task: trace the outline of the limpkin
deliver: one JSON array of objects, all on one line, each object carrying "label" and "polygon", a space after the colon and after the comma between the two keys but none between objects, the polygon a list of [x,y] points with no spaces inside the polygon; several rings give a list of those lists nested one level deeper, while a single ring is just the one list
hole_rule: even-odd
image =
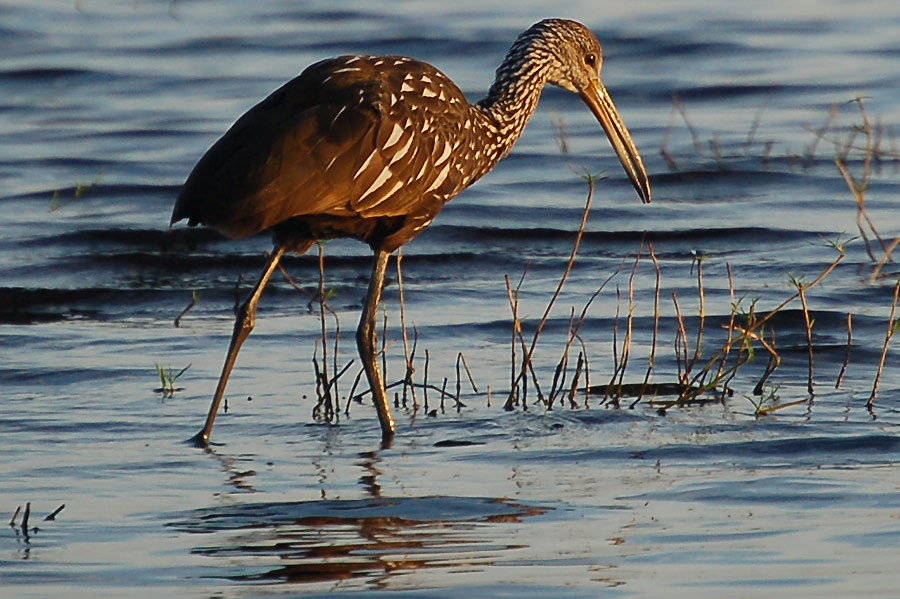
[{"label": "limpkin", "polygon": [[544,84],[550,83],[580,95],[597,118],[642,201],[650,202],[650,184],[638,152],[600,78],[602,47],[587,27],[572,20],[548,19],[536,23],[518,37],[499,67],[487,97],[471,105],[457,86],[434,66],[406,57],[351,55],[316,62],[243,115],[203,156],[188,177],[175,203],[171,224],[186,218],[189,225],[206,225],[231,238],[243,238],[271,228],[275,246],[250,296],[239,308],[230,345],[205,425],[193,440],[206,445],[238,351],[254,326],[256,308],[263,290],[285,252],[305,253],[317,240],[349,236],[369,244],[375,255],[356,338],[384,438],[391,438],[395,429],[376,357],[376,318],[389,256],[430,224],[445,203],[485,174],[510,151],[537,106]]}]

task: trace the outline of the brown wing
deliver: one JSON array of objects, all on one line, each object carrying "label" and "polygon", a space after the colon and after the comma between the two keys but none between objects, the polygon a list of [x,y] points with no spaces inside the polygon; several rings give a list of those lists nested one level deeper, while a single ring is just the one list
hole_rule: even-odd
[{"label": "brown wing", "polygon": [[453,150],[464,124],[465,99],[457,87],[431,66],[406,58],[350,56],[316,63],[245,114],[204,156],[191,173],[176,203],[171,222],[187,217],[191,224],[204,223],[232,237],[245,237],[295,217],[322,216],[369,218],[409,216],[423,227],[461,187]]}]

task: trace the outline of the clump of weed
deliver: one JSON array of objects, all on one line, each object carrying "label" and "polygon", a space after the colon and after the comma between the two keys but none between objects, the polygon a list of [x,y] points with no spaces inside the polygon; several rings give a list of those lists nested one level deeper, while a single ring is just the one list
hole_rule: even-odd
[{"label": "clump of weed", "polygon": [[189,364],[176,373],[171,367],[166,368],[156,362],[154,366],[160,381],[161,386],[155,389],[154,392],[161,393],[163,398],[173,398],[176,392],[183,390],[183,387],[176,387],[176,381],[192,366]]}]

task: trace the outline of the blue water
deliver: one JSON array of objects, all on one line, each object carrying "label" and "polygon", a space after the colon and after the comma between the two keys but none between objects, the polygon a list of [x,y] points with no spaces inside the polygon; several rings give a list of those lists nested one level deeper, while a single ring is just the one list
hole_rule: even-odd
[{"label": "blue water", "polygon": [[[545,394],[565,345],[570,321],[600,287],[569,354],[568,385],[580,350],[587,353],[591,386],[608,383],[632,313],[631,353],[623,382],[640,385],[655,347],[651,384],[675,381],[676,294],[692,353],[700,321],[695,257],[703,257],[704,323],[701,352],[706,360],[723,344],[733,304],[764,314],[792,296],[791,277],[809,284],[838,257],[828,243],[859,235],[856,202],[834,159],[841,155],[858,181],[865,170],[864,115],[873,129],[865,207],[886,244],[899,236],[900,88],[896,75],[900,10],[893,2],[766,2],[743,6],[711,2],[570,3],[551,15],[544,4],[416,3],[56,2],[30,0],[0,4],[0,510],[31,507],[27,533],[20,513],[0,537],[0,596],[144,596],[550,597],[894,596],[899,583],[894,548],[899,537],[898,349],[891,343],[871,411],[866,408],[882,354],[898,267],[888,260],[877,278],[863,239],[851,241],[840,264],[806,295],[813,323],[814,395],[808,393],[807,337],[800,302],[791,302],[771,323],[782,362],[759,397],[752,392],[768,361],[762,346],[731,382],[732,397],[658,411],[672,396],[661,392],[611,406],[600,392],[585,396],[583,374],[574,397],[548,410],[530,385],[526,408],[502,409],[510,389],[511,314],[504,275],[520,287],[518,313],[530,337],[564,269],[588,192],[584,169],[600,176],[577,261],[537,346],[534,363]],[[603,79],[634,137],[652,179],[654,202],[641,206],[591,113],[571,94],[550,88],[511,157],[447,206],[429,229],[403,249],[405,320],[417,333],[416,378],[462,396],[440,402],[437,391],[395,409],[399,435],[384,448],[370,404],[354,402],[331,423],[315,418],[314,355],[321,361],[319,307],[277,275],[263,297],[256,329],[242,351],[207,452],[182,443],[202,425],[231,331],[234,305],[260,271],[269,238],[226,242],[208,230],[166,229],[175,195],[194,163],[242,112],[316,59],[351,52],[407,54],[438,65],[473,101],[485,93],[495,68],[518,33],[548,15],[576,18],[593,28],[604,47]],[[325,244],[325,278],[340,327],[338,369],[356,357],[352,338],[369,268],[368,250],[354,241]],[[394,267],[385,295],[388,323],[388,381],[405,371]],[[312,292],[319,283],[316,251],[284,261],[290,277]],[[163,397],[154,364],[185,372],[173,397]],[[658,341],[653,342],[656,275],[646,247],[651,241],[660,266]],[[852,315],[851,359],[839,389],[834,387],[847,351],[847,313]],[[343,408],[357,370],[355,363],[338,383]],[[479,390],[456,367],[462,351]],[[630,303],[628,281],[640,250]],[[877,261],[881,246],[866,228]],[[173,325],[195,293],[198,302]],[[777,411],[754,414],[758,402]]]}]

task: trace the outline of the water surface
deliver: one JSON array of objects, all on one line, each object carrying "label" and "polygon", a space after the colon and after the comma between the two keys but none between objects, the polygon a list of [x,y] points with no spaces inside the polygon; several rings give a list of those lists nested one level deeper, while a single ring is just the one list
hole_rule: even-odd
[{"label": "water surface", "polygon": [[[504,276],[523,281],[518,312],[531,332],[565,268],[587,193],[583,170],[600,175],[578,260],[539,343],[534,361],[546,391],[565,343],[569,318],[617,271],[593,302],[581,330],[593,384],[605,384],[613,372],[613,342],[622,343],[633,257],[643,247],[634,282],[632,352],[625,382],[642,382],[653,340],[655,271],[646,254],[651,241],[661,269],[659,338],[652,383],[674,381],[675,292],[692,347],[699,322],[696,257],[704,256],[705,357],[722,344],[733,301],[767,312],[793,294],[790,276],[811,283],[838,255],[825,241],[857,234],[856,203],[834,161],[837,140],[847,140],[860,121],[859,96],[879,140],[865,199],[876,226],[888,241],[900,234],[896,128],[900,119],[896,34],[900,13],[893,2],[764,2],[745,7],[694,0],[684,3],[571,3],[554,16],[536,1],[503,8],[476,3],[345,3],[137,2],[4,2],[0,12],[0,384],[0,497],[9,515],[29,501],[31,531],[9,526],[0,541],[0,594],[12,596],[216,596],[547,597],[893,596],[898,585],[894,547],[900,534],[897,353],[889,351],[873,410],[866,410],[884,340],[898,268],[890,261],[871,283],[872,262],[859,239],[825,281],[809,291],[815,355],[814,397],[807,393],[807,341],[801,306],[794,301],[773,321],[783,362],[764,390],[775,406],[801,402],[758,418],[752,390],[765,367],[764,351],[738,372],[730,399],[658,412],[647,397],[630,410],[577,394],[578,408],[545,408],[530,389],[527,409],[502,410],[509,388],[511,319]],[[166,228],[175,194],[198,157],[243,111],[317,58],[352,52],[405,54],[431,61],[477,100],[516,34],[546,16],[575,17],[592,27],[605,47],[604,81],[637,142],[653,182],[654,203],[641,206],[592,116],[575,96],[550,88],[514,153],[483,180],[450,203],[427,231],[403,249],[406,321],[418,331],[417,374],[440,386],[456,391],[458,353],[463,352],[479,390],[460,380],[462,409],[430,392],[428,408],[397,407],[398,437],[384,449],[371,405],[353,402],[336,423],[316,420],[313,363],[320,322],[309,298],[278,277],[263,296],[257,327],[241,354],[208,452],[183,444],[202,424],[230,334],[234,303],[258,274],[269,238],[227,242],[209,231]],[[354,359],[352,336],[370,265],[366,248],[352,241],[325,244],[326,277],[343,336],[338,363]],[[388,379],[404,373],[395,274],[385,294],[390,329]],[[289,276],[312,291],[318,283],[317,257],[287,258]],[[186,370],[173,397],[162,397],[153,364]],[[834,388],[847,345],[846,313],[853,316],[851,361],[839,390]],[[863,153],[846,156],[854,177],[864,172]],[[358,368],[352,366],[338,388],[345,397]],[[173,326],[195,292],[199,302]],[[565,153],[559,143],[560,122],[567,132]],[[55,521],[41,520],[63,503]]]}]

